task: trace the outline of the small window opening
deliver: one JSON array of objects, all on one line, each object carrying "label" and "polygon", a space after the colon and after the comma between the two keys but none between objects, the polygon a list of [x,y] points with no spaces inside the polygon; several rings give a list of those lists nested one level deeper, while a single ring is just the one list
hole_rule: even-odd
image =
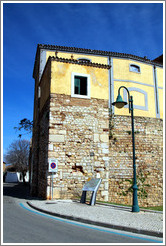
[{"label": "small window opening", "polygon": [[84,95],[84,96],[88,95],[87,86],[87,77],[77,76],[75,76],[74,79],[74,94],[80,95]]},{"label": "small window opening", "polygon": [[78,58],[78,61],[85,62],[91,62],[91,60],[90,59],[82,58]]},{"label": "small window opening", "polygon": [[133,72],[140,73],[140,67],[136,65],[132,64],[130,66],[130,71]]}]

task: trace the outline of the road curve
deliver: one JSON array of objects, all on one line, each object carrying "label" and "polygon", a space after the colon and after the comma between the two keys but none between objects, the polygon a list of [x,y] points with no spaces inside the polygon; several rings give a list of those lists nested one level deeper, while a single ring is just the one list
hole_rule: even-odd
[{"label": "road curve", "polygon": [[32,209],[27,205],[26,201],[28,197],[28,188],[23,186],[22,184],[4,184],[4,190],[3,213],[3,243],[70,243],[114,243],[149,243],[160,242],[162,241],[155,238],[136,234],[132,233],[127,233],[120,231],[94,226],[87,225],[82,223],[69,221],[44,214]]}]

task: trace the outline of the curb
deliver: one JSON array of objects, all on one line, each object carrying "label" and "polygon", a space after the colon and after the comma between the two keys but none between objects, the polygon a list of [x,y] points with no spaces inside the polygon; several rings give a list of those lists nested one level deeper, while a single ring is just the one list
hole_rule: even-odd
[{"label": "curb", "polygon": [[27,200],[27,204],[34,209],[47,214],[58,217],[70,220],[72,220],[84,223],[100,226],[105,227],[112,229],[119,230],[123,230],[129,232],[140,234],[151,236],[158,237],[162,238],[163,237],[163,233],[161,232],[156,232],[152,231],[144,230],[133,228],[122,226],[115,225],[101,222],[94,221],[77,217],[65,215],[53,212],[48,211],[37,207],[33,205],[29,202]]}]

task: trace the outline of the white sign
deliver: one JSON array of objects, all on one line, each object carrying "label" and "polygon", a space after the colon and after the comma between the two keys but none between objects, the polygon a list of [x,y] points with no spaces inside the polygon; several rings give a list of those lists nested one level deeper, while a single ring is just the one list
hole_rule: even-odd
[{"label": "white sign", "polygon": [[49,159],[49,164],[48,171],[51,172],[57,172],[58,170],[58,160],[56,159]]}]

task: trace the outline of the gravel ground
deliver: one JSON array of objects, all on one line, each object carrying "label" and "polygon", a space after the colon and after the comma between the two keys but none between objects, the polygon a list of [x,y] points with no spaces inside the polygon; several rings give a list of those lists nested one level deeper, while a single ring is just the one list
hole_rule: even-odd
[{"label": "gravel ground", "polygon": [[156,232],[163,232],[163,213],[156,213],[140,211],[139,213],[132,213],[131,210],[115,208],[110,206],[99,205],[91,206],[86,204],[82,204],[78,202],[74,202],[70,200],[45,201],[40,201],[36,200],[34,201],[30,201],[31,204],[36,207],[50,212],[57,213],[63,215],[71,216],[84,219],[111,224],[121,226],[130,227],[138,229],[151,231]]}]

